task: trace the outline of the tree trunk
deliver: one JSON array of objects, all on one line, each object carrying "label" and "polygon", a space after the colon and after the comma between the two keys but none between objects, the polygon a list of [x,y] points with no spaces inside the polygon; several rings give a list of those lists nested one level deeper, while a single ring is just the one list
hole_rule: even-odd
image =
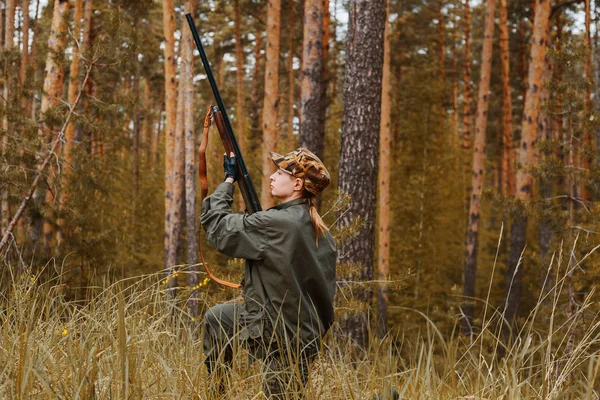
[{"label": "tree trunk", "polygon": [[[175,234],[174,229],[179,209],[176,208],[173,201],[175,196],[173,184],[176,166],[174,157],[175,153],[176,131],[177,95],[176,76],[176,62],[174,49],[175,43],[174,30],[175,32],[175,17],[173,0],[163,0],[163,32],[165,40],[164,54],[165,78],[165,108],[166,112],[165,133],[165,241],[164,245],[165,257],[165,269],[172,269],[176,263],[176,254],[178,238]],[[168,281],[174,283],[172,278]],[[174,295],[173,290],[170,295]]]},{"label": "tree trunk", "polygon": [[323,158],[324,136],[323,126],[320,121],[322,106],[322,99],[323,45],[323,0],[304,0],[304,23],[302,69],[301,80],[300,125],[300,146],[310,149],[318,158]]},{"label": "tree trunk", "polygon": [[[177,108],[176,119],[175,140],[173,158],[173,164],[174,168],[172,178],[173,192],[172,205],[173,209],[172,232],[174,244],[172,249],[174,262],[179,263],[180,255],[184,248],[184,243],[182,242],[183,220],[185,213],[185,204],[184,199],[185,193],[185,124],[184,116],[185,108],[185,99],[182,78],[185,72],[183,62],[179,64],[179,81],[177,97]],[[179,56],[183,58],[183,46],[179,45]],[[216,156],[213,160],[217,160]]]},{"label": "tree trunk", "polygon": [[290,32],[289,37],[288,75],[288,117],[287,126],[288,130],[287,135],[287,141],[286,145],[289,150],[293,150],[295,148],[294,129],[293,123],[295,114],[294,110],[295,96],[295,86],[293,65],[294,53],[294,37],[293,33],[294,21],[294,8],[295,2],[290,2],[290,8],[288,20],[288,28]]},{"label": "tree trunk", "polygon": [[[49,109],[59,104],[63,93],[64,70],[63,65],[58,64],[56,55],[64,52],[67,38],[66,37],[68,14],[70,2],[66,0],[55,0],[50,36],[48,40],[48,55],[46,61],[45,76],[43,89],[45,94],[42,97],[40,115],[42,115]],[[51,209],[50,204],[54,201],[55,195],[48,187],[45,193],[45,201],[47,209],[43,224],[43,244],[45,252],[49,252],[53,243],[55,230],[54,225],[50,219]],[[49,169],[48,175],[53,177],[56,173],[56,169],[53,164]],[[45,134],[47,143],[51,141],[51,134]],[[40,129],[40,135],[44,135],[43,129]]]},{"label": "tree trunk", "polygon": [[[546,293],[553,287],[553,274],[548,274],[550,262],[547,256],[550,245],[553,238],[553,232],[551,222],[548,217],[544,217],[539,224],[539,228],[541,275],[541,282],[544,294]],[[554,136],[553,130],[555,129],[550,113],[545,113],[540,117],[539,130],[539,136],[541,140],[548,141],[552,140]],[[540,188],[540,194],[545,204],[549,204],[551,198],[553,194],[553,181],[544,177],[543,175],[539,178]],[[548,82],[553,78],[554,66],[554,62],[549,59],[546,59],[542,82]],[[550,101],[551,96],[551,92],[547,85],[543,85],[541,92],[540,99],[541,104]],[[548,46],[551,46],[551,31],[549,25],[547,34],[548,42]],[[543,154],[542,157],[546,160],[553,157],[553,154]]]},{"label": "tree trunk", "polygon": [[[186,227],[188,267],[188,286],[192,288],[189,302],[190,314],[195,319],[198,314],[198,274],[198,233],[196,209],[196,144],[194,130],[194,95],[193,78],[194,74],[193,53],[193,40],[189,29],[184,29],[182,37],[182,60],[183,64],[182,85],[181,89],[184,93],[184,118],[185,140],[185,163]],[[239,32],[239,16],[238,1],[236,0],[236,53],[238,70],[243,70],[243,62],[238,61],[241,57],[241,38]],[[194,2],[190,0],[185,0],[185,12],[194,14]],[[235,111],[238,118],[238,135],[242,134],[241,125],[242,108]],[[238,107],[241,107],[240,97],[238,93]],[[238,85],[240,85],[240,78],[238,73]]]},{"label": "tree trunk", "polygon": [[509,37],[507,11],[507,0],[500,0],[500,41],[501,63],[503,95],[503,142],[502,165],[501,175],[502,193],[508,196],[514,196],[514,160],[513,137],[512,106],[510,79],[510,66]]},{"label": "tree trunk", "polygon": [[391,151],[390,132],[391,126],[390,122],[391,114],[391,82],[390,59],[390,27],[389,18],[390,0],[387,0],[384,42],[384,56],[382,76],[382,88],[381,111],[379,157],[379,195],[378,202],[379,208],[378,223],[379,227],[378,236],[378,280],[382,282],[378,286],[377,334],[380,339],[387,335],[388,325],[387,309],[389,301],[387,290],[387,286],[383,281],[389,279],[390,233],[389,229],[390,213],[390,189]]},{"label": "tree trunk", "polygon": [[518,33],[521,40],[520,43],[520,74],[522,79],[521,94],[523,105],[526,103],[527,87],[527,68],[526,45],[526,31],[525,22],[521,22],[518,29]]},{"label": "tree trunk", "polygon": [[[595,43],[597,44],[595,50],[595,98],[595,107],[596,115],[600,117],[600,44],[599,43],[600,17],[597,16],[600,15],[600,0],[596,0],[595,4],[596,12],[596,16]],[[596,154],[600,154],[600,124],[596,124],[595,134],[596,140]],[[600,168],[600,157],[596,157],[596,165]],[[600,182],[597,185],[597,191],[600,192]]]},{"label": "tree trunk", "polygon": [[252,77],[253,84],[251,98],[251,107],[250,111],[251,127],[253,143],[257,143],[255,139],[263,135],[258,133],[261,129],[261,114],[259,104],[259,78],[261,61],[261,55],[260,55],[262,44],[262,32],[259,30],[256,34],[254,53],[254,58],[255,62]]},{"label": "tree trunk", "polygon": [[[351,0],[349,5],[350,15],[346,48],[346,65],[343,94],[344,100],[342,119],[341,148],[339,167],[339,185],[341,190],[351,196],[351,204],[347,212],[341,217],[340,226],[348,226],[359,215],[363,223],[356,236],[344,243],[340,252],[340,261],[344,266],[356,265],[353,272],[342,278],[345,282],[354,280],[367,281],[373,279],[374,249],[374,228],[375,222],[380,120],[385,19],[385,0]],[[363,309],[342,316],[340,326],[353,341],[365,349],[368,343],[368,312]],[[354,298],[365,305],[367,309],[371,306],[372,290],[367,287],[353,287]]]},{"label": "tree trunk", "polygon": [[[81,28],[81,21],[83,13],[82,6],[82,0],[75,0],[74,7],[73,34],[77,40],[73,45],[73,54],[70,67],[68,89],[68,103],[72,105],[77,96],[77,92],[79,87],[79,77],[81,49],[79,39]],[[75,143],[75,124],[71,122],[67,127],[65,134],[65,142],[63,146],[63,154],[65,161],[65,166],[63,169],[63,183],[66,183],[66,179],[72,167],[72,147]],[[68,198],[68,194],[65,190],[65,202]]]},{"label": "tree trunk", "polygon": [[467,241],[466,245],[467,251],[464,274],[464,284],[463,293],[465,300],[463,307],[463,318],[461,326],[462,335],[473,335],[474,304],[477,263],[480,210],[480,202],[483,185],[485,153],[486,134],[489,100],[489,91],[492,60],[492,54],[494,27],[495,0],[487,0],[486,7],[485,27],[483,44],[479,92],[475,128],[475,141],[473,151],[473,157],[471,187],[469,202]]},{"label": "tree trunk", "polygon": [[[239,0],[235,0],[234,6],[235,8],[235,31],[236,43],[235,47],[236,55],[236,108],[235,112],[236,128],[236,136],[242,154],[245,154],[246,150],[246,134],[244,130],[244,118],[245,114],[244,107],[244,63],[243,46],[241,32],[241,25]],[[238,210],[245,210],[245,205],[243,197],[239,194],[238,199]]]},{"label": "tree trunk", "polygon": [[[330,29],[331,15],[329,9],[329,0],[323,0],[324,5],[323,14],[323,48],[322,63],[321,96],[322,98],[320,102],[321,104],[319,121],[320,125],[319,130],[325,137],[325,125],[328,107],[329,107],[328,92],[329,81],[330,79],[328,67],[329,55]],[[320,208],[321,198],[320,196],[318,205]]]},{"label": "tree trunk", "polygon": [[[72,43],[73,53],[69,73],[69,78],[67,94],[67,101],[70,105],[75,103],[79,86],[79,66],[81,51],[79,39],[81,28],[81,21],[83,13],[82,8],[82,0],[75,0],[74,4],[73,25],[73,35],[76,39]],[[61,178],[63,190],[61,204],[66,205],[69,200],[69,193],[67,187],[68,177],[73,167],[73,147],[75,144],[75,127],[72,121],[67,127],[65,133],[64,142],[62,145],[62,152],[64,159]],[[59,245],[62,240],[63,221],[60,218],[57,222],[57,241]]]},{"label": "tree trunk", "polygon": [[469,0],[465,0],[464,24],[465,50],[464,58],[463,99],[463,146],[466,150],[471,148],[471,125],[472,121],[471,98],[471,59],[470,40],[471,18]]},{"label": "tree trunk", "polygon": [[277,151],[278,128],[277,123],[278,112],[279,66],[280,34],[280,0],[268,0],[267,31],[267,39],[265,69],[265,86],[262,123],[263,131],[262,166],[261,195],[261,202],[263,209],[268,209],[275,204],[270,192],[270,182],[269,177],[272,173],[274,168],[269,151]]},{"label": "tree trunk", "polygon": [[452,62],[452,107],[453,111],[452,118],[452,131],[450,140],[450,144],[454,147],[458,146],[457,145],[459,130],[458,107],[458,85],[460,77],[458,70],[458,54],[457,47],[458,39],[457,41],[458,31],[458,25],[454,23],[453,30],[453,40],[454,52]]},{"label": "tree trunk", "polygon": [[[585,88],[584,111],[585,119],[588,121],[592,113],[592,101],[591,92],[593,79],[592,74],[592,57],[593,53],[591,37],[591,0],[585,0],[585,46],[586,50],[585,55],[585,77],[587,82]],[[592,128],[587,124],[584,128],[583,149],[587,151],[582,151],[582,164],[583,172],[589,172],[594,162],[594,157],[592,153],[595,146],[592,134]],[[583,178],[580,191],[583,202],[589,202],[592,200],[592,193],[584,178]]]},{"label": "tree trunk", "polygon": [[137,70],[133,78],[132,90],[133,94],[132,117],[133,121],[132,142],[132,202],[135,204],[138,192],[139,180],[140,149],[141,114],[140,107],[140,69],[136,68]]},{"label": "tree trunk", "polygon": [[20,70],[20,81],[22,85],[25,82],[27,69],[29,66],[29,37],[30,19],[29,14],[30,0],[22,0],[23,23],[22,28],[22,33],[23,37],[22,44],[21,65]]},{"label": "tree trunk", "polygon": [[[14,85],[13,74],[13,68],[10,56],[6,57],[7,62],[8,77],[4,83],[3,94],[3,98],[6,103],[7,110],[6,114],[2,120],[2,128],[4,132],[1,146],[2,156],[7,155],[9,143],[8,138],[9,124],[8,115],[10,112],[11,97],[10,88]],[[15,0],[6,0],[5,33],[5,46],[7,50],[11,50],[14,46],[14,24],[16,3]],[[10,194],[8,185],[3,185],[0,189],[0,199],[1,217],[0,230],[4,231],[8,227],[10,220],[10,206],[9,202]]]},{"label": "tree trunk", "polygon": [[144,110],[141,117],[142,121],[140,136],[140,144],[142,149],[144,149],[142,163],[148,166],[148,162],[151,158],[150,151],[151,147],[150,145],[153,129],[152,129],[154,121],[153,115],[154,111],[154,103],[148,78],[144,78],[143,83],[143,96]]},{"label": "tree trunk", "polygon": [[443,86],[445,82],[445,55],[444,53],[445,49],[443,18],[443,14],[442,10],[443,6],[443,0],[438,0],[437,19],[438,19],[437,30],[438,51],[439,65],[439,76]]},{"label": "tree trunk", "polygon": [[[522,124],[522,133],[519,151],[519,161],[521,168],[517,171],[516,180],[516,198],[524,202],[531,199],[533,188],[533,177],[529,169],[534,163],[534,147],[540,109],[540,98],[547,45],[547,31],[551,6],[550,0],[537,0],[536,5],[531,46],[529,69],[527,82],[528,86]],[[523,217],[513,223],[510,247],[509,265],[507,269],[505,324],[502,334],[506,344],[510,338],[510,329],[514,324],[520,300],[522,268],[517,268],[517,262],[524,247],[527,228],[527,218]]]}]

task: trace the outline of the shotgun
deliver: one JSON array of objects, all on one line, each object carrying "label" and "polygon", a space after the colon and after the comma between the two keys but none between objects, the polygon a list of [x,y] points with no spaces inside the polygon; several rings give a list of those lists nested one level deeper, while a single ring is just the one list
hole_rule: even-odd
[{"label": "shotgun", "polygon": [[233,152],[237,160],[238,172],[238,176],[237,183],[244,200],[246,207],[246,212],[250,214],[262,210],[261,205],[242,155],[235,137],[234,132],[228,117],[207,57],[205,53],[192,16],[189,12],[186,18],[199,53],[217,105],[212,107],[213,118],[218,129],[227,157]]}]

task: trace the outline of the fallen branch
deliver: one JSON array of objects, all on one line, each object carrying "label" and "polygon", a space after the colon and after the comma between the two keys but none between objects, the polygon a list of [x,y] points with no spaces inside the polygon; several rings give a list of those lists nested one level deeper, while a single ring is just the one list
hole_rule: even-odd
[{"label": "fallen branch", "polygon": [[43,178],[43,173],[50,161],[55,155],[55,150],[62,141],[64,134],[76,107],[80,100],[84,88],[94,65],[93,61],[87,69],[85,77],[80,87],[78,95],[73,104],[68,104],[69,110],[67,116],[59,133],[51,148],[45,158],[43,162],[37,171],[37,175],[34,180],[30,188],[28,193],[21,203],[21,204],[3,235],[2,241],[0,243],[0,254],[4,250],[8,243],[9,239],[12,235],[12,231],[20,218],[26,207],[32,197],[35,190]]}]

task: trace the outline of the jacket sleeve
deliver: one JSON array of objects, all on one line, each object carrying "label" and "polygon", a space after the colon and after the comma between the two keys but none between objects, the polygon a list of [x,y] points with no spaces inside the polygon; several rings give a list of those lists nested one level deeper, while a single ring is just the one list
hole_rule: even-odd
[{"label": "jacket sleeve", "polygon": [[220,252],[231,257],[255,260],[263,259],[267,246],[266,227],[268,216],[263,212],[258,212],[251,215],[232,213],[231,207],[233,200],[233,184],[225,182],[220,184],[212,195],[205,198],[202,202],[202,211],[200,221],[207,235],[207,239],[211,246]]}]

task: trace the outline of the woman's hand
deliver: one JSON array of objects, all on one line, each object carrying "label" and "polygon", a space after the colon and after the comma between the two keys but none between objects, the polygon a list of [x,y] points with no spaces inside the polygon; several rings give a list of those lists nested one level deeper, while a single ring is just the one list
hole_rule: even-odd
[{"label": "woman's hand", "polygon": [[237,165],[237,161],[234,153],[232,151],[229,158],[224,153],[224,159],[223,164],[225,175],[225,181],[232,183],[237,179],[238,170]]}]

